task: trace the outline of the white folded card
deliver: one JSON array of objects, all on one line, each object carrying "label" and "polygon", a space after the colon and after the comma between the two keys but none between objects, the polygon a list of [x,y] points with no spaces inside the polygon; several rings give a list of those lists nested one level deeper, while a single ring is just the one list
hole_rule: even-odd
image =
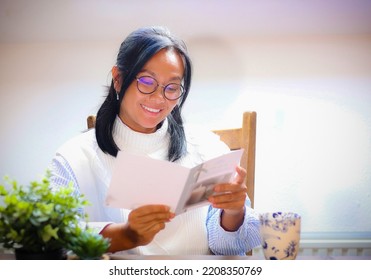
[{"label": "white folded card", "polygon": [[124,151],[119,151],[116,159],[111,182],[107,193],[106,202],[107,206],[119,208],[133,209],[143,205],[154,204],[162,204],[170,206],[172,211],[178,214],[186,211],[191,208],[197,207],[208,203],[207,197],[213,193],[213,188],[216,183],[227,183],[232,180],[236,172],[236,166],[239,165],[243,150],[239,149],[212,159],[192,168],[188,168],[172,162],[161,160],[153,159],[149,157],[134,155]]}]

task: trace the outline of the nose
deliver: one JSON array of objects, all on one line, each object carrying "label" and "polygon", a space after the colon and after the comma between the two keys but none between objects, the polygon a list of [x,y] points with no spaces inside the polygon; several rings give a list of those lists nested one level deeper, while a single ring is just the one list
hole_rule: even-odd
[{"label": "nose", "polygon": [[166,99],[164,95],[164,89],[165,87],[161,85],[159,85],[155,91],[150,95],[150,99],[151,98],[155,99],[157,103],[162,103],[166,101]]}]

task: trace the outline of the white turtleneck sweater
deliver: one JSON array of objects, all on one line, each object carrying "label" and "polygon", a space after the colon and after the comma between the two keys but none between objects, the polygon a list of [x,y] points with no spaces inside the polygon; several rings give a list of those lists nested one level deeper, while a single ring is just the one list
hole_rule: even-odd
[{"label": "white turtleneck sweater", "polygon": [[[221,210],[206,206],[191,210],[177,216],[169,223],[167,223],[165,229],[159,232],[150,244],[121,252],[126,254],[163,255],[169,254],[176,255],[199,255],[212,253],[230,255],[242,255],[256,246],[260,245],[258,217],[250,207],[250,201],[247,199],[244,223],[236,232],[227,232],[220,225],[220,216]],[[97,143],[94,129],[79,135],[68,141],[58,149],[51,166],[53,176],[52,181],[54,187],[65,186],[71,181],[75,188],[76,194],[83,193],[91,203],[91,206],[85,208],[89,218],[89,226],[94,227],[99,231],[108,224],[126,222],[130,209],[118,209],[105,206],[106,193],[111,179],[115,158],[102,152]],[[146,134],[135,132],[128,127],[117,117],[114,124],[113,135],[114,140],[120,150],[124,150],[134,154],[145,155],[157,159],[166,160],[170,138],[167,132],[168,126],[167,119],[163,123],[162,127],[152,134]],[[228,147],[213,133],[207,132],[192,131],[186,128],[187,154],[176,162],[187,167],[192,167],[214,157],[229,151]]]}]

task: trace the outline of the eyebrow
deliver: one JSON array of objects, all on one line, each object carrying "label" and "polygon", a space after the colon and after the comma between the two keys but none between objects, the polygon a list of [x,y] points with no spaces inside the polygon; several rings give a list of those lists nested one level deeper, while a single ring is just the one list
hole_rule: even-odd
[{"label": "eyebrow", "polygon": [[[155,72],[148,70],[144,69],[140,71],[139,70],[138,74],[142,74],[147,73],[152,76],[157,79],[157,76]],[[177,81],[181,82],[182,80],[182,78],[178,76],[175,76],[171,78],[170,77],[169,82],[173,81]]]}]

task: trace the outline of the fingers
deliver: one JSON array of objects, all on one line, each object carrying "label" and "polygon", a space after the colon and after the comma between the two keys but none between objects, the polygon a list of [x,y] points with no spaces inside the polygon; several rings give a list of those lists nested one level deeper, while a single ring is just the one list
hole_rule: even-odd
[{"label": "fingers", "polygon": [[146,205],[133,210],[131,212],[128,219],[131,226],[131,228],[135,229],[139,231],[143,231],[160,228],[161,229],[163,228],[162,224],[168,222],[174,217],[174,213],[170,212],[170,208],[166,206],[162,205]]},{"label": "fingers", "polygon": [[220,195],[228,193],[243,192],[247,192],[247,186],[246,188],[245,184],[227,183],[222,183],[224,184],[219,184],[215,185],[214,190],[214,191],[216,195]]},{"label": "fingers", "polygon": [[132,235],[132,239],[139,244],[148,244],[154,237],[158,232],[165,228],[165,224],[174,218],[175,214],[171,212],[169,207],[164,205],[147,205],[135,209],[130,212],[128,219],[128,227]]},{"label": "fingers", "polygon": [[171,212],[170,211],[170,207],[163,205],[147,205],[135,209],[131,211],[130,215],[129,213],[129,218],[140,221],[140,223],[147,223],[153,220],[162,221],[168,221],[173,218],[174,218],[175,214]]},{"label": "fingers", "polygon": [[247,173],[245,169],[240,166],[237,166],[236,169],[236,175],[232,183],[233,183],[234,187],[231,186],[231,183],[228,183],[215,185],[214,191],[217,192],[218,192],[239,191],[240,185],[244,184]]},{"label": "fingers", "polygon": [[214,187],[214,195],[209,197],[209,201],[214,208],[227,209],[240,209],[244,207],[245,202],[247,195],[247,188],[244,183],[246,176],[246,170],[238,165],[236,168],[236,176],[233,182],[229,183],[219,184]]},{"label": "fingers", "polygon": [[237,166],[236,169],[237,175],[234,182],[237,184],[241,184],[244,183],[245,178],[247,174],[247,171],[243,168],[241,166]]},{"label": "fingers", "polygon": [[245,189],[241,189],[240,191],[231,192],[227,193],[212,195],[214,196],[209,197],[209,201],[212,205],[214,208],[225,209],[239,209],[244,207],[245,202],[247,195],[247,194]]},{"label": "fingers", "polygon": [[141,226],[130,224],[130,228],[134,231],[135,231],[138,236],[146,237],[150,237],[152,238],[160,231],[165,228],[165,222],[157,221],[152,221],[152,222],[144,224],[139,225]]}]

